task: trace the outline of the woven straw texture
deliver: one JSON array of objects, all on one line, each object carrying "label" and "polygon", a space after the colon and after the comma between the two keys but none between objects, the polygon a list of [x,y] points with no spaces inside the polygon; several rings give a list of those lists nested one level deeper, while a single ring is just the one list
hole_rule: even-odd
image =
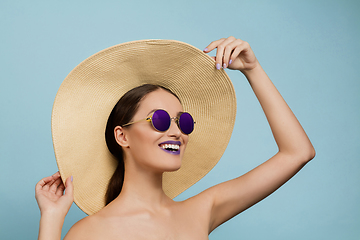
[{"label": "woven straw texture", "polygon": [[100,210],[105,204],[105,194],[108,183],[116,167],[116,161],[107,148],[105,141],[105,129],[108,117],[115,104],[124,93],[137,86],[147,83],[161,85],[170,89],[180,98],[184,109],[192,114],[196,122],[194,131],[190,136],[181,167],[178,171],[164,174],[163,189],[168,196],[173,198],[191,186],[207,174],[216,164],[223,154],[230,139],[234,124],[236,112],[236,100],[233,85],[224,70],[215,70],[214,61],[200,50],[188,44],[171,40],[142,40],[117,45],[104,50],[90,57],[78,65],[65,79],[60,87],[55,99],[52,115],[52,132],[55,154],[59,170],[63,180],[72,175],[74,179],[74,201],[84,212],[90,215]]}]

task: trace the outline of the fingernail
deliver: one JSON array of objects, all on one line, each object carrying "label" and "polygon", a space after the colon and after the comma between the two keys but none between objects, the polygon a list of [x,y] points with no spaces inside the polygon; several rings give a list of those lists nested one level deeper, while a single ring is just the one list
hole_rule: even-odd
[{"label": "fingernail", "polygon": [[221,68],[219,63],[216,64],[216,69],[219,70],[221,69],[219,68]]},{"label": "fingernail", "polygon": [[226,68],[226,64],[224,62],[223,66],[224,70]]},{"label": "fingernail", "polygon": [[209,50],[206,48],[203,50],[205,52]]},{"label": "fingernail", "polygon": [[232,60],[230,58],[229,64],[233,63],[232,62]]},{"label": "fingernail", "polygon": [[71,176],[71,182],[73,182],[73,176]]}]

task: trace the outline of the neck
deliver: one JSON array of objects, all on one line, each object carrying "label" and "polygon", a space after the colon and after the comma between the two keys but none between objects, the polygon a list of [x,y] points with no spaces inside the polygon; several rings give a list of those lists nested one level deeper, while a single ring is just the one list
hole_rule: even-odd
[{"label": "neck", "polygon": [[122,190],[119,196],[114,200],[112,205],[119,204],[122,206],[126,206],[127,209],[142,209],[150,211],[156,211],[162,208],[166,205],[172,201],[164,192],[162,188],[162,181],[163,177],[161,172],[155,172],[148,169],[137,166],[130,164],[125,164],[125,170],[124,181],[123,185]]}]

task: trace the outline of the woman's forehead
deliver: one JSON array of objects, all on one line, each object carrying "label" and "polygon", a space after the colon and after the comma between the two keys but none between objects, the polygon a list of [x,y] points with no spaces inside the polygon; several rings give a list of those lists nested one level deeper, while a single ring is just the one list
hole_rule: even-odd
[{"label": "woman's forehead", "polygon": [[169,112],[170,113],[177,113],[184,110],[179,100],[172,94],[167,91],[162,89],[158,89],[158,90],[152,92],[148,94],[140,101],[138,111],[144,113],[144,112],[148,113],[154,110],[159,109],[163,109]]}]

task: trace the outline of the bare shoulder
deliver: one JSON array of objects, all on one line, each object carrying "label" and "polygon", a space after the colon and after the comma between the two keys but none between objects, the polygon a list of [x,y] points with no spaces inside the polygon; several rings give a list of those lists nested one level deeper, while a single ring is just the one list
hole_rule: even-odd
[{"label": "bare shoulder", "polygon": [[80,240],[85,239],[89,240],[94,239],[100,239],[100,233],[102,222],[97,215],[93,215],[84,218],[73,225],[65,237],[64,240],[74,240],[72,239]]}]

